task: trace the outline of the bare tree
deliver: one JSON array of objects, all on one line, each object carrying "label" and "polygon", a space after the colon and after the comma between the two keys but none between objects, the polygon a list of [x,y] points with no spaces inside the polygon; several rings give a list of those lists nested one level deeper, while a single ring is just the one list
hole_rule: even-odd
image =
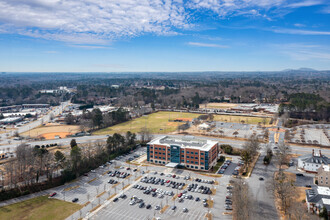
[{"label": "bare tree", "polygon": [[140,132],[139,133],[141,142],[144,143],[146,143],[152,140],[153,136],[150,132],[150,130],[146,128],[141,128]]},{"label": "bare tree", "polygon": [[243,145],[243,149],[241,152],[241,158],[245,163],[245,168],[248,168],[250,163],[254,156],[256,156],[258,152],[260,149],[260,144],[258,141],[257,137],[254,135],[252,135],[247,142]]},{"label": "bare tree", "polygon": [[291,148],[283,143],[281,143],[278,145],[278,149],[275,154],[276,161],[280,171],[282,169],[282,165],[288,164],[290,159],[289,156],[289,155],[291,152]]},{"label": "bare tree", "polygon": [[281,170],[279,172],[274,173],[274,178],[270,179],[267,183],[267,190],[271,192],[275,199],[279,202],[280,208],[284,213],[285,214],[287,214],[287,212],[292,203],[297,195],[295,186],[293,180],[290,180],[288,176]]},{"label": "bare tree", "polygon": [[250,190],[249,192],[249,187],[247,183],[242,179],[236,179],[233,183],[233,191],[232,195],[233,207],[233,219],[240,220],[247,220],[252,219],[252,198]]},{"label": "bare tree", "polygon": [[295,201],[297,202],[292,202],[290,207],[289,208],[288,212],[289,216],[289,219],[300,220],[318,220],[320,219],[318,216],[307,212],[307,210],[303,202]]},{"label": "bare tree", "polygon": [[86,132],[88,131],[93,127],[92,122],[92,121],[87,119],[83,119],[81,120],[80,120],[79,124],[79,128],[81,132]]}]

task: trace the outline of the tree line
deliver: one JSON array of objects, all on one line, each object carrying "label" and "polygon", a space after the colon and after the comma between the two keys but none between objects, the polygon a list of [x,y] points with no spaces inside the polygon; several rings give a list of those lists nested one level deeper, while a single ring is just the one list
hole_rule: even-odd
[{"label": "tree line", "polygon": [[16,158],[12,159],[5,163],[4,169],[1,173],[2,181],[1,185],[4,186],[0,192],[0,200],[4,200],[23,195],[38,191],[60,185],[72,180],[85,173],[97,167],[118,156],[129,152],[137,147],[138,143],[145,144],[153,136],[144,136],[142,141],[138,141],[135,133],[128,132],[123,136],[116,133],[111,136],[105,141],[100,141],[84,144],[77,144],[76,140],[72,139],[70,143],[70,149],[69,154],[59,150],[53,153],[45,148],[37,147],[32,147],[28,145],[22,144],[17,147],[16,154]]}]

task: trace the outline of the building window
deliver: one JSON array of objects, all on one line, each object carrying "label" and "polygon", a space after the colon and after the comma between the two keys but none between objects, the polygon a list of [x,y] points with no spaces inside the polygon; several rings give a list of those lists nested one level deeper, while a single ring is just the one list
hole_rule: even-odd
[{"label": "building window", "polygon": [[201,160],[204,160],[204,157],[201,157]]},{"label": "building window", "polygon": [[153,162],[153,160],[151,160],[149,161]]},{"label": "building window", "polygon": [[186,150],[186,154],[189,154],[191,152],[187,151]]},{"label": "building window", "polygon": [[198,162],[195,162],[195,164],[198,164]]},{"label": "building window", "polygon": [[188,156],[186,156],[186,158],[191,158]]},{"label": "building window", "polygon": [[151,158],[154,158],[152,157],[154,156],[150,155]]},{"label": "building window", "polygon": [[322,179],[323,179],[322,175],[321,178]]},{"label": "building window", "polygon": [[189,163],[189,160],[188,160],[185,162]]},{"label": "building window", "polygon": [[162,163],[165,164],[165,162]]},{"label": "building window", "polygon": [[169,152],[168,155],[169,156],[170,156]]},{"label": "building window", "polygon": [[184,151],[182,149],[181,153],[184,154]]},{"label": "building window", "polygon": [[201,167],[201,169],[204,169],[204,167]]},{"label": "building window", "polygon": [[157,163],[157,160],[155,160],[155,163]]},{"label": "building window", "polygon": [[165,160],[165,157],[162,158]]},{"label": "building window", "polygon": [[201,155],[204,155],[204,153],[201,153]]},{"label": "building window", "polygon": [[326,177],[326,180],[328,180],[328,177]]},{"label": "building window", "polygon": [[162,163],[160,160],[159,163]]},{"label": "building window", "polygon": [[195,165],[195,169],[198,169],[197,165],[196,167]]},{"label": "building window", "polygon": [[181,162],[184,162],[183,158],[182,160],[181,158]]},{"label": "building window", "polygon": [[159,148],[155,147],[155,151],[156,150]]},{"label": "building window", "polygon": [[195,159],[198,159],[198,157],[195,157]]},{"label": "building window", "polygon": [[165,155],[165,153],[162,154]]},{"label": "building window", "polygon": [[198,155],[198,152],[195,152],[195,155]]},{"label": "building window", "polygon": [[153,153],[153,151],[150,151],[150,153]]},{"label": "building window", "polygon": [[153,149],[152,145],[150,148]]},{"label": "building window", "polygon": [[186,166],[189,168],[189,165]]},{"label": "building window", "polygon": [[205,162],[201,162],[202,166],[204,163]]},{"label": "building window", "polygon": [[194,162],[195,161],[191,161],[192,165]]},{"label": "building window", "polygon": [[156,159],[159,157],[155,156]]},{"label": "building window", "polygon": [[321,181],[321,185],[323,183],[322,179]]}]

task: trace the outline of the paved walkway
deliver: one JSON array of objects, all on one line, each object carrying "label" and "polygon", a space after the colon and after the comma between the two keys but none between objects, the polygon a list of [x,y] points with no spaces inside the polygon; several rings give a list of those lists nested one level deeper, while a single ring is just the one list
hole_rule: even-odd
[{"label": "paved walkway", "polygon": [[0,207],[6,206],[9,205],[20,202],[24,201],[37,197],[45,195],[49,195],[54,189],[47,189],[49,190],[45,190],[40,192],[34,193],[27,195],[15,198],[0,202]]}]

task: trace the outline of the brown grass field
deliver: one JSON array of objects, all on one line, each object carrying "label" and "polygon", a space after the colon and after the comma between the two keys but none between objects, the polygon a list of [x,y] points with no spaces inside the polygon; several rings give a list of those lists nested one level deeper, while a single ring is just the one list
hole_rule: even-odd
[{"label": "brown grass field", "polygon": [[232,108],[237,106],[239,104],[231,103],[209,103],[205,104],[201,104],[200,103],[199,108],[211,108],[226,109]]},{"label": "brown grass field", "polygon": [[79,132],[79,126],[77,125],[48,125],[44,126],[38,127],[27,132],[22,133],[22,136],[29,136],[33,138],[44,136],[46,139],[54,139],[55,134],[56,135],[58,135],[62,138],[63,138],[67,135],[72,134]]}]

